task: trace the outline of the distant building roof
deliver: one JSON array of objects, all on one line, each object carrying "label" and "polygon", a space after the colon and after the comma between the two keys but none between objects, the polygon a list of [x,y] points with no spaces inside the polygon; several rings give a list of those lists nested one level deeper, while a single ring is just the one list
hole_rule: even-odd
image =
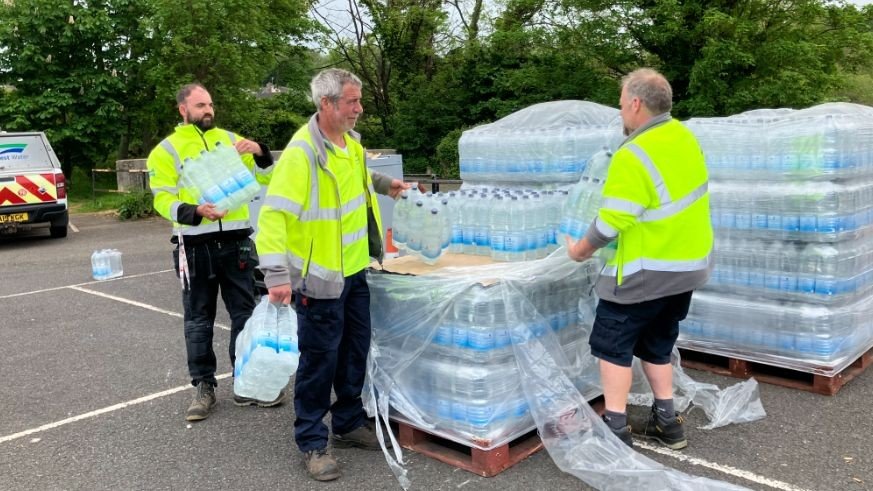
[{"label": "distant building roof", "polygon": [[260,99],[272,97],[276,95],[289,92],[291,90],[287,87],[283,87],[277,86],[272,83],[268,83],[257,92],[256,97]]}]

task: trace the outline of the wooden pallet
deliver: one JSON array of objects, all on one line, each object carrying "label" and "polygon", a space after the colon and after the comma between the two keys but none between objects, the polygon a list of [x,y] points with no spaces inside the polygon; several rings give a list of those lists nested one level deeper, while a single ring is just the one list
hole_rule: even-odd
[{"label": "wooden pallet", "polygon": [[484,477],[492,477],[523,460],[542,449],[543,445],[535,429],[512,441],[488,450],[484,450],[474,447],[469,447],[429,433],[402,422],[399,425],[399,443],[405,448]]},{"label": "wooden pallet", "polygon": [[[543,448],[543,443],[535,429],[511,441],[487,450],[461,444],[420,429],[401,421],[392,421],[392,427],[396,428],[399,443],[405,448],[484,477],[492,477],[527,458]],[[589,402],[598,414],[603,414],[603,401],[602,396]],[[490,442],[482,440],[479,444],[486,447],[490,446]]]},{"label": "wooden pallet", "polygon": [[739,359],[732,357],[680,348],[680,353],[683,367],[691,368],[727,376],[747,379],[753,376],[760,382],[803,390],[823,395],[834,395],[847,383],[860,374],[873,363],[873,349],[869,350],[861,355],[850,365],[838,373],[832,376],[821,375]]}]

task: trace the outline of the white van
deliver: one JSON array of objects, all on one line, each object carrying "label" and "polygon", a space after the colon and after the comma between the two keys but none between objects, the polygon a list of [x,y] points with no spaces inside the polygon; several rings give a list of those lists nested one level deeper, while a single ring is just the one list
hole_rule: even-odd
[{"label": "white van", "polygon": [[69,219],[65,177],[61,169],[61,165],[44,133],[40,132],[30,132],[14,133],[0,132],[0,233],[12,233],[20,229],[24,229],[47,226],[52,237],[66,237]]}]

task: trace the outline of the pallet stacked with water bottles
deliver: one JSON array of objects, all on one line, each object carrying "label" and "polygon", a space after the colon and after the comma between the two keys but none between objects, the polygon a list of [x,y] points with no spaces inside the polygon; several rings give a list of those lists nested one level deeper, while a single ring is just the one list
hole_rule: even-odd
[{"label": "pallet stacked with water bottles", "polygon": [[[371,273],[369,277],[372,322],[375,327],[373,339],[375,372],[391,380],[380,384],[383,377],[370,375],[379,393],[388,393],[394,421],[400,424],[401,445],[481,475],[493,475],[541,448],[534,430],[535,425],[522,384],[513,346],[513,336],[554,337],[561,352],[550,354],[577,377],[579,387],[592,387],[596,375],[585,337],[593,321],[594,297],[589,294],[599,266],[591,263],[570,263],[558,256],[535,261],[487,264],[476,268],[449,268],[422,275]],[[600,394],[589,390],[583,395],[592,400]],[[396,272],[389,261],[384,269]]]},{"label": "pallet stacked with water bottles", "polygon": [[713,274],[708,286],[695,295],[688,318],[680,324],[680,346],[687,348],[686,359],[701,366],[720,366],[724,373],[740,376],[754,376],[768,381],[832,395],[857,369],[866,367],[873,342],[873,181],[873,108],[849,104],[825,104],[802,110],[757,110],[729,117],[691,119],[686,124],[697,136],[706,157],[710,175],[711,215],[716,235]]},{"label": "pallet stacked with water bottles", "polygon": [[[577,367],[591,362],[584,332],[591,325],[594,299],[590,294],[598,265],[569,265],[565,257],[547,258],[560,245],[563,210],[572,188],[588,166],[588,159],[608,141],[607,134],[619,134],[616,109],[580,101],[563,101],[536,105],[464,133],[459,143],[463,189],[454,193],[423,194],[410,189],[393,208],[393,240],[403,252],[437,268],[451,263],[456,254],[487,257],[480,268],[455,269],[445,277],[439,272],[418,277],[370,275],[374,325],[381,326],[373,337],[383,358],[374,361],[394,379],[391,398],[403,434],[414,435],[404,445],[481,475],[494,475],[541,446],[531,431],[535,426],[521,385],[510,338],[514,329],[526,329],[536,336],[554,333],[569,364]],[[408,305],[424,293],[428,295],[419,308]],[[466,450],[466,457],[459,458],[454,443]],[[597,372],[584,370],[589,377]]]}]

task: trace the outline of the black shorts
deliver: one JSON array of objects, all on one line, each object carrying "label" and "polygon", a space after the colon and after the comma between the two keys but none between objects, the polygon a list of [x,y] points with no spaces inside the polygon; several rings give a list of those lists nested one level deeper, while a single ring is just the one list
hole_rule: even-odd
[{"label": "black shorts", "polygon": [[620,304],[604,300],[599,301],[589,342],[593,356],[620,366],[631,367],[633,356],[650,363],[660,365],[670,363],[672,350],[678,336],[678,325],[687,315],[692,294],[691,291],[635,304]]}]

